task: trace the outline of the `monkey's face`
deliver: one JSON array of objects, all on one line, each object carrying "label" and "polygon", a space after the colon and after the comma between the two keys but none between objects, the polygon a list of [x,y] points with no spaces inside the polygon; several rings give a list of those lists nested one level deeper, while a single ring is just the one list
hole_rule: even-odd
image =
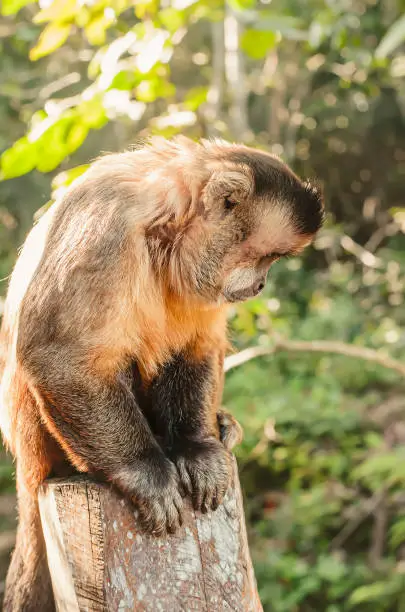
[{"label": "monkey's face", "polygon": [[286,165],[271,155],[245,148],[225,152],[219,169],[214,171],[203,192],[203,200],[206,219],[212,230],[209,236],[198,281],[204,293],[208,292],[212,301],[238,302],[256,296],[263,290],[272,264],[282,257],[297,254],[312,241],[323,220],[323,207],[321,195],[318,189],[300,180]]}]

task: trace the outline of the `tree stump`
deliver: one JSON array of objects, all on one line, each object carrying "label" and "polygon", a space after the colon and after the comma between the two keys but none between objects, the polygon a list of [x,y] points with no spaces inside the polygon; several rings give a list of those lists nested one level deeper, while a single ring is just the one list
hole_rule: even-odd
[{"label": "tree stump", "polygon": [[110,487],[81,476],[67,479],[51,479],[45,482],[39,494],[39,503],[49,565],[58,612],[106,611],[185,612],[262,612],[248,547],[242,500],[235,459],[233,481],[223,504],[214,512],[203,514],[195,512],[187,501],[183,527],[175,534],[162,537],[147,535],[140,529],[134,507]]}]

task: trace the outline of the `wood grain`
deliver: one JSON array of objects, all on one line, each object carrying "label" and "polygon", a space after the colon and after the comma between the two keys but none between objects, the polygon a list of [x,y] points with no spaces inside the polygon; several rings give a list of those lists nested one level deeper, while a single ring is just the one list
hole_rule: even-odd
[{"label": "wood grain", "polygon": [[187,502],[183,526],[176,534],[163,537],[145,535],[140,528],[134,507],[109,486],[94,482],[84,477],[65,479],[52,479],[45,482],[40,492],[39,500],[48,558],[57,607],[60,612],[138,611],[153,612],[262,612],[248,547],[242,500],[236,464],[234,460],[233,483],[223,503],[216,511],[205,514],[196,513]]}]

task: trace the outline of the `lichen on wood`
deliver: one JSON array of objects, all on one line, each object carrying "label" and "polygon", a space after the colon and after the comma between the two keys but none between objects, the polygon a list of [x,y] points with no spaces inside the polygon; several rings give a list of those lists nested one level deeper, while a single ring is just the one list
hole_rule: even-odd
[{"label": "lichen on wood", "polygon": [[62,612],[132,611],[171,612],[185,611],[210,612],[262,612],[248,547],[242,500],[236,465],[234,460],[233,482],[222,505],[214,512],[196,513],[187,502],[183,525],[176,534],[159,537],[145,534],[139,525],[135,508],[110,487],[82,477],[49,480],[44,483],[39,496],[41,515],[57,609]]}]

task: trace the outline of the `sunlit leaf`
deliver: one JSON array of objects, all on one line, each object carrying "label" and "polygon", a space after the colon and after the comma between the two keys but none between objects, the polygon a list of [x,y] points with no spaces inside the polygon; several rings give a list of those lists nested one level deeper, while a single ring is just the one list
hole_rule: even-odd
[{"label": "sunlit leaf", "polygon": [[241,40],[241,47],[245,53],[254,59],[261,59],[265,57],[269,51],[273,49],[279,40],[277,33],[269,31],[259,31],[251,29],[247,29],[243,34]]},{"label": "sunlit leaf", "polygon": [[173,84],[166,81],[157,79],[151,80],[143,80],[135,90],[135,95],[137,100],[143,102],[151,102],[155,100],[160,97],[165,98],[173,96],[175,93],[175,87]]},{"label": "sunlit leaf", "polygon": [[119,15],[128,8],[132,6],[134,4],[133,0],[109,0],[106,5],[110,7],[114,10],[117,15]]},{"label": "sunlit leaf", "polygon": [[235,10],[239,11],[243,11],[245,10],[254,8],[256,4],[256,0],[228,0],[227,2],[229,6]]},{"label": "sunlit leaf", "polygon": [[80,116],[81,120],[88,128],[95,129],[99,129],[104,126],[107,121],[105,110],[102,103],[102,97],[98,96],[91,100],[82,102],[77,108],[78,115]]},{"label": "sunlit leaf", "polygon": [[195,87],[188,91],[186,96],[184,100],[184,105],[187,110],[196,111],[199,107],[202,104],[207,101],[208,87]]},{"label": "sunlit leaf", "polygon": [[83,164],[70,169],[59,173],[53,178],[52,183],[52,188],[56,189],[63,186],[67,186],[71,184],[74,180],[80,176],[89,168],[89,164]]},{"label": "sunlit leaf", "polygon": [[129,90],[133,89],[139,82],[140,78],[138,74],[133,71],[129,70],[124,70],[117,73],[114,77],[112,81],[110,86],[112,89]]},{"label": "sunlit leaf", "polygon": [[59,22],[72,21],[79,10],[80,6],[77,0],[53,0],[53,2],[47,7],[40,11],[34,16],[33,21],[38,24],[49,22]]},{"label": "sunlit leaf", "polygon": [[302,21],[298,18],[290,16],[271,14],[266,13],[266,16],[261,16],[249,26],[255,30],[264,32],[268,31],[273,32],[277,32],[286,38],[294,40],[308,40],[308,32],[304,30]]},{"label": "sunlit leaf", "polygon": [[57,24],[51,23],[45,27],[40,36],[37,44],[30,52],[30,60],[36,60],[51,53],[64,44],[68,37],[71,29],[71,24]]},{"label": "sunlit leaf", "polygon": [[145,0],[147,1],[138,0],[135,4],[135,13],[138,19],[143,19],[147,17],[151,17],[155,16],[159,8],[159,4],[158,0]]},{"label": "sunlit leaf", "polygon": [[27,5],[33,3],[34,0],[2,0],[1,4],[0,13],[5,16],[12,15],[18,12],[22,8]]},{"label": "sunlit leaf", "polygon": [[375,56],[380,59],[387,57],[390,54],[397,49],[397,47],[405,41],[405,13],[391,26],[383,37],[376,49]]},{"label": "sunlit leaf", "polygon": [[82,144],[86,138],[89,131],[89,126],[75,120],[67,135],[66,142],[66,148],[69,154],[73,152],[79,148]]},{"label": "sunlit leaf", "polygon": [[106,38],[106,31],[115,21],[115,15],[114,11],[103,10],[102,12],[95,15],[92,18],[84,28],[85,34],[89,42],[93,45],[101,45],[105,42]]},{"label": "sunlit leaf", "polygon": [[38,157],[36,166],[39,171],[45,173],[54,170],[70,152],[67,146],[67,136],[72,125],[73,116],[65,116],[55,123],[48,129],[44,132],[37,142]]},{"label": "sunlit leaf", "polygon": [[29,172],[35,168],[37,160],[37,153],[35,145],[28,141],[27,137],[24,137],[15,142],[13,146],[6,150],[2,155],[0,159],[0,178],[3,180],[21,176]]},{"label": "sunlit leaf", "polygon": [[159,14],[159,19],[161,23],[168,31],[172,33],[179,29],[184,25],[185,21],[185,15],[183,11],[177,10],[173,8],[168,8],[160,11]]}]

